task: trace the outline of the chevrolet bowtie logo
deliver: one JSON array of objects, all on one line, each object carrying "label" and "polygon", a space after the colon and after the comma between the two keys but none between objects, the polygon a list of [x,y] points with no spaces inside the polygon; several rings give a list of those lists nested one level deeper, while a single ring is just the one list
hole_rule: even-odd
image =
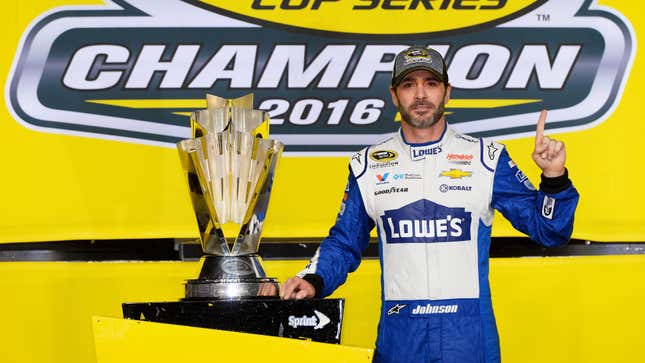
[{"label": "chevrolet bowtie logo", "polygon": [[460,169],[455,169],[453,168],[448,171],[442,171],[440,175],[441,176],[450,177],[448,178],[454,179],[458,179],[464,177],[469,177],[473,174],[472,173],[471,171],[464,171]]}]

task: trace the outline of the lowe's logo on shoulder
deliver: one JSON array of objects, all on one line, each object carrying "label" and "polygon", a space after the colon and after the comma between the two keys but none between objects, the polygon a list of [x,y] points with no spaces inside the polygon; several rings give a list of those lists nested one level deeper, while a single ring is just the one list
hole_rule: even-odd
[{"label": "lowe's logo on shoulder", "polygon": [[436,146],[422,148],[418,147],[412,147],[411,150],[411,156],[412,160],[419,160],[424,158],[427,156],[432,156],[440,154],[443,150],[441,145]]},{"label": "lowe's logo on shoulder", "polygon": [[387,239],[387,243],[425,243],[448,242],[458,242],[470,240],[471,213],[462,208],[451,208],[440,205],[426,199],[411,203],[397,210],[387,210],[381,218]]}]

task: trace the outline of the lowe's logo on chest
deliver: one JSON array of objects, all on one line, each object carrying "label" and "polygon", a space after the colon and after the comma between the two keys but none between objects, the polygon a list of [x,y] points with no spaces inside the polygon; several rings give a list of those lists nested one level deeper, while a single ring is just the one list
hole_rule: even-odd
[{"label": "lowe's logo on chest", "polygon": [[437,146],[421,148],[418,147],[409,149],[411,152],[411,156],[412,160],[417,160],[425,158],[427,156],[431,156],[439,154],[443,151],[441,144]]},{"label": "lowe's logo on chest", "polygon": [[423,243],[446,242],[457,242],[470,240],[471,213],[462,208],[451,208],[440,205],[428,200],[424,199],[412,203],[396,210],[387,210],[382,217],[382,223],[389,243]]}]

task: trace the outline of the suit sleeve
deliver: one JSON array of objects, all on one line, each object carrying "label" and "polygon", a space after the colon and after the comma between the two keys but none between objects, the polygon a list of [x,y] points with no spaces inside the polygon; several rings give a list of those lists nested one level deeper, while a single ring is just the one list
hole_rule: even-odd
[{"label": "suit sleeve", "polygon": [[316,297],[324,297],[330,295],[335,289],[346,281],[348,273],[356,270],[360,263],[363,251],[369,243],[369,235],[375,224],[366,211],[356,179],[350,169],[348,180],[342,204],[334,226],[330,229],[328,237],[325,238],[305,269],[298,274],[316,287]]},{"label": "suit sleeve", "polygon": [[579,194],[570,181],[566,170],[563,176],[555,178],[547,178],[543,176],[540,186],[540,190],[536,190],[524,174],[511,159],[505,148],[501,152],[495,172],[493,187],[492,206],[503,214],[516,229],[526,234],[534,241],[545,246],[558,246],[568,243],[573,229],[574,215],[579,198]]}]

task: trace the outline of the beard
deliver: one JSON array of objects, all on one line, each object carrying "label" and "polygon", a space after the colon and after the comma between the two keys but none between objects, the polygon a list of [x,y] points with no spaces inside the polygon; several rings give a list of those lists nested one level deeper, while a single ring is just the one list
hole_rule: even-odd
[{"label": "beard", "polygon": [[[416,101],[407,108],[403,106],[399,103],[398,109],[401,115],[403,121],[416,128],[424,129],[429,128],[436,124],[444,115],[445,111],[445,102],[442,100],[438,106],[436,106],[430,102],[420,100],[422,101]],[[414,117],[410,111],[419,106],[429,106],[435,111],[430,112],[423,116]]]}]

